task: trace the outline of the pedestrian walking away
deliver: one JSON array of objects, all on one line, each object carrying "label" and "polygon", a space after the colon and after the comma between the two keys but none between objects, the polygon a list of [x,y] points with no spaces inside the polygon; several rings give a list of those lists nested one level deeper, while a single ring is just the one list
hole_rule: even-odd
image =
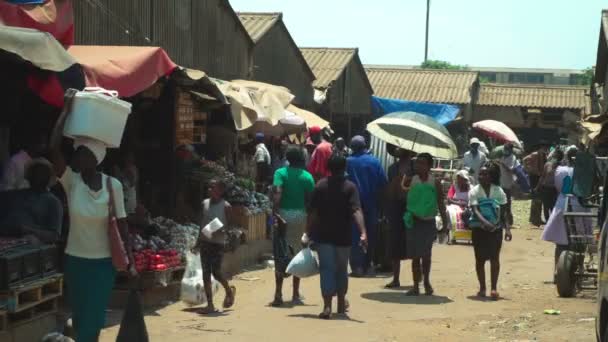
[{"label": "pedestrian walking away", "polygon": [[353,276],[359,277],[368,274],[373,275],[375,271],[373,263],[373,257],[376,247],[378,214],[380,198],[384,191],[387,181],[386,175],[381,165],[379,160],[367,152],[365,139],[361,136],[355,136],[351,141],[351,148],[354,154],[347,159],[347,171],[348,179],[356,185],[358,190],[366,226],[368,239],[368,247],[366,251],[361,248],[359,239],[360,235],[357,227],[353,227],[352,240],[352,247],[350,261]]},{"label": "pedestrian walking away", "polygon": [[[300,250],[302,239],[309,240],[305,233],[307,218],[306,208],[315,185],[312,175],[304,169],[305,158],[301,148],[294,146],[287,149],[286,156],[289,166],[278,169],[274,175],[274,201],[275,225],[273,229],[273,252],[275,263],[275,279],[276,287],[274,299],[270,306],[279,306],[283,305],[282,287],[284,278],[286,277],[285,270],[292,256]],[[302,298],[300,292],[300,279],[294,276],[293,284],[292,304],[302,304]]]},{"label": "pedestrian walking away", "polygon": [[359,229],[359,238],[361,247],[365,250],[367,243],[366,230],[356,185],[345,178],[346,160],[342,155],[335,155],[330,158],[328,166],[333,175],[320,181],[316,186],[311,198],[307,228],[307,233],[312,239],[312,248],[317,251],[319,257],[320,283],[324,306],[319,317],[323,319],[331,319],[332,309],[332,298],[337,295],[337,314],[346,314],[347,307],[346,295],[348,290],[348,276],[347,272],[351,243],[352,227],[354,223]]}]

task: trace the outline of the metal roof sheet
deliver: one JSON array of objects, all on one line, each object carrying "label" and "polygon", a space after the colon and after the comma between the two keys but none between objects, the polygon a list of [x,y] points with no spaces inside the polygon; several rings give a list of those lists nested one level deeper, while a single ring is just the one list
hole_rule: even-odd
[{"label": "metal roof sheet", "polygon": [[267,32],[282,18],[282,13],[263,13],[241,12],[237,13],[237,14],[241,22],[249,34],[253,41],[257,43],[264,35]]},{"label": "metal roof sheet", "polygon": [[590,109],[589,87],[565,86],[520,85],[486,84],[481,84],[478,105],[517,107],[551,108],[568,109],[576,109],[581,110],[584,114],[588,114]]},{"label": "metal roof sheet", "polygon": [[471,102],[471,90],[478,77],[478,72],[419,69],[410,69],[389,67],[373,66],[374,67],[367,66],[366,71],[373,88],[376,96],[387,98],[436,103],[461,104],[467,104]]},{"label": "metal roof sheet", "polygon": [[344,70],[358,52],[358,49],[354,48],[300,48],[301,51],[308,64],[313,71],[317,79],[313,83],[314,88],[328,88],[332,82],[337,80],[341,75]]}]

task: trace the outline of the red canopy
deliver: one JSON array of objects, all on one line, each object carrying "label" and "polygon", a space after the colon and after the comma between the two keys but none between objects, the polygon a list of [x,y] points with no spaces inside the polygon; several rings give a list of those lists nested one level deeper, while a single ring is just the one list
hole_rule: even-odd
[{"label": "red canopy", "polygon": [[0,1],[0,23],[9,26],[14,26],[34,29],[50,33],[58,41],[64,46],[68,46],[74,43],[74,30],[73,13],[71,0],[46,0],[44,4],[38,5],[17,5],[4,1]]},{"label": "red canopy", "polygon": [[99,87],[118,91],[120,97],[130,97],[152,86],[159,78],[169,75],[177,66],[169,57],[164,50],[158,47],[105,46],[76,46],[69,47],[68,51],[83,68],[86,80],[86,85],[90,87]]}]

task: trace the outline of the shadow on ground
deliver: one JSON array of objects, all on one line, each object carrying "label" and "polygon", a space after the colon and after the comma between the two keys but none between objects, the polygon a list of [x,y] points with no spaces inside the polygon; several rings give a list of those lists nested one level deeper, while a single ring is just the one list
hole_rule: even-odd
[{"label": "shadow on ground", "polygon": [[[336,321],[345,321],[357,323],[364,323],[366,322],[362,321],[351,318],[347,315],[339,315],[333,314],[331,320]],[[289,317],[296,318],[305,318],[310,319],[321,320],[318,315],[310,314],[291,314],[293,315],[289,315]]]},{"label": "shadow on ground", "polygon": [[445,296],[426,296],[422,295],[418,296],[407,296],[403,293],[393,292],[376,292],[372,293],[365,293],[360,296],[363,298],[369,300],[376,301],[384,303],[407,304],[426,305],[436,305],[445,304],[453,302],[451,299]]}]

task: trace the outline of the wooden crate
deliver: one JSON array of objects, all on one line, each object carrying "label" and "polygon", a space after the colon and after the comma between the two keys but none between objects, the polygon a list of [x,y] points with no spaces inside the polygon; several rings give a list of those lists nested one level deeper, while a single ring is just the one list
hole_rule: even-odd
[{"label": "wooden crate", "polygon": [[235,224],[241,227],[245,230],[247,241],[256,241],[263,240],[267,239],[267,221],[268,217],[267,214],[263,213],[253,215],[249,213],[248,209],[244,207],[235,206],[233,209],[233,219]]},{"label": "wooden crate", "polygon": [[27,310],[40,304],[62,296],[63,292],[63,277],[60,273],[40,280],[25,284],[12,288],[8,291],[0,292],[0,304],[4,304],[8,313],[15,313]]}]

